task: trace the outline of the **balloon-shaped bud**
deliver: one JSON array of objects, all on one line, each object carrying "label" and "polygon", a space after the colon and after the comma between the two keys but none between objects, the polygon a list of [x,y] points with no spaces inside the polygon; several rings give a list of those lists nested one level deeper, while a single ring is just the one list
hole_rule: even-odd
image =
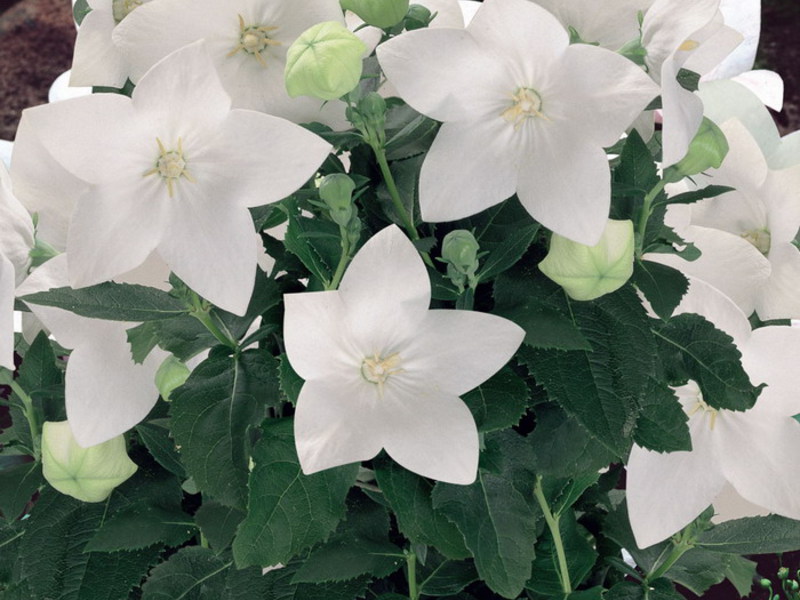
[{"label": "balloon-shaped bud", "polygon": [[478,257],[479,245],[473,234],[469,231],[465,230],[453,230],[444,237],[442,247],[442,258],[458,272],[468,276],[473,276],[478,268]]},{"label": "balloon-shaped bud", "polygon": [[600,240],[595,246],[586,246],[554,234],[551,239],[549,251],[544,260],[538,264],[540,270],[549,278],[561,286],[572,299],[582,301],[594,299],[617,290],[630,278],[633,272],[634,250],[634,231],[632,222],[628,220],[623,221],[609,220]]},{"label": "balloon-shaped bud", "polygon": [[400,22],[407,14],[409,7],[409,0],[340,0],[340,4],[343,9],[352,11],[366,23],[369,25],[385,29],[393,26]]},{"label": "balloon-shaped bud", "polygon": [[162,363],[156,373],[155,378],[155,383],[161,397],[166,401],[170,401],[170,396],[173,391],[185,383],[190,374],[189,368],[182,362],[171,354]]},{"label": "balloon-shaped bud", "polygon": [[123,483],[136,472],[138,466],[128,458],[124,437],[120,436],[94,446],[83,448],[77,444],[67,421],[61,422],[44,422],[42,436],[42,465],[44,478],[58,491],[85,502],[99,502],[105,500],[117,486]]},{"label": "balloon-shaped bud", "polygon": [[348,175],[341,173],[334,174],[326,175],[321,182],[318,190],[320,197],[325,203],[334,222],[343,227],[347,227],[353,215],[353,209],[352,194],[355,188],[355,183]]},{"label": "balloon-shaped bud", "polygon": [[687,153],[678,163],[669,167],[665,170],[664,178],[669,182],[677,182],[688,176],[696,175],[711,168],[719,168],[728,152],[729,146],[726,138],[720,127],[704,116],[697,133],[690,143]]},{"label": "balloon-shaped bud", "polygon": [[362,59],[367,47],[361,40],[340,23],[333,21],[316,24],[304,32],[288,48],[285,72],[285,83],[288,94],[292,97],[307,95],[326,100],[336,99],[353,90],[359,83],[362,71]]}]

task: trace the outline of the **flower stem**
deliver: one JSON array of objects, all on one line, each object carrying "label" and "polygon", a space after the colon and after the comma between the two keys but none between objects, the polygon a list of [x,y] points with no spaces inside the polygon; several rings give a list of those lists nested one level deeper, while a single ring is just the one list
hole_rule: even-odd
[{"label": "flower stem", "polygon": [[412,551],[405,551],[408,575],[409,595],[409,600],[418,600],[420,594],[417,588],[416,571],[416,554]]},{"label": "flower stem", "polygon": [[347,265],[351,257],[351,250],[346,231],[342,230],[341,233],[341,246],[342,250],[340,259],[335,272],[330,282],[329,282],[324,286],[326,291],[337,289],[340,283]]},{"label": "flower stem", "polygon": [[564,594],[570,594],[572,591],[565,551],[559,528],[560,515],[552,513],[543,492],[541,483],[542,479],[539,475],[534,490],[534,494],[539,505],[542,510],[545,520],[552,536],[557,556],[559,572],[559,577]]},{"label": "flower stem", "polygon": [[684,554],[694,546],[692,544],[682,539],[674,544],[673,549],[663,562],[645,577],[645,584],[661,577],[669,571],[669,570],[681,557]]},{"label": "flower stem", "polygon": [[655,199],[664,189],[668,182],[666,179],[662,179],[650,190],[644,198],[637,231],[636,248],[636,257],[640,259],[643,253],[645,234],[647,225],[652,209],[652,204]]},{"label": "flower stem", "polygon": [[376,143],[371,145],[388,190],[395,210],[402,222],[404,227],[413,241],[421,239],[412,220],[402,201],[393,176],[389,167],[383,147]]},{"label": "flower stem", "polygon": [[227,336],[213,320],[210,310],[196,310],[189,313],[201,322],[212,335],[222,344],[234,350],[238,350],[238,343],[228,335]]},{"label": "flower stem", "polygon": [[40,428],[36,411],[31,398],[14,379],[10,371],[4,369],[0,369],[0,384],[9,386],[21,401],[23,413],[28,423],[30,433],[33,447],[32,449],[35,460],[38,462],[41,457],[41,449]]}]

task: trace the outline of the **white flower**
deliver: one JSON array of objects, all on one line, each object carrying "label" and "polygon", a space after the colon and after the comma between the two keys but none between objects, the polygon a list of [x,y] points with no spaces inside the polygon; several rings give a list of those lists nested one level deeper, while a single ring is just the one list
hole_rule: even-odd
[{"label": "white flower", "polygon": [[526,0],[493,0],[484,4],[466,29],[430,29],[407,32],[379,46],[376,53],[388,79],[411,106],[426,115],[444,122],[423,164],[420,179],[420,205],[422,218],[429,221],[453,220],[475,214],[516,194],[532,216],[557,233],[587,246],[598,242],[607,221],[610,201],[610,172],[603,147],[613,144],[659,90],[642,70],[626,59],[607,50],[584,44],[569,45],[568,33],[549,12]]},{"label": "white flower", "polygon": [[297,122],[319,121],[329,124],[346,126],[343,102],[326,103],[316,98],[290,98],[285,90],[283,78],[287,49],[302,32],[315,24],[326,21],[345,22],[338,0],[206,0],[170,0],[166,2],[152,2],[131,13],[114,31],[113,41],[131,64],[131,79],[137,82],[150,67],[169,54],[185,45],[203,39],[206,44],[216,71],[235,108],[246,108],[270,113]]},{"label": "white flower", "polygon": [[15,288],[25,278],[30,262],[29,253],[34,244],[34,232],[31,217],[19,202],[12,192],[10,179],[4,164],[0,163],[0,366],[13,370],[14,332],[13,312]]},{"label": "white flower", "polygon": [[[158,400],[159,392],[155,382],[155,373],[168,354],[156,346],[142,364],[134,364],[126,330],[138,324],[86,318],[62,309],[31,304],[30,308],[48,329],[59,343],[72,350],[67,366],[65,388],[67,418],[77,443],[83,447],[89,447],[109,440],[125,432],[144,419]],[[52,259],[34,271],[18,290],[20,296],[67,286],[67,255],[62,254]],[[126,277],[128,283],[138,279]],[[163,276],[168,274],[164,269]]]},{"label": "white flower", "polygon": [[791,417],[800,412],[799,380],[795,363],[800,349],[800,330],[790,327],[765,327],[751,331],[746,317],[727,297],[707,284],[692,278],[689,289],[676,312],[701,314],[733,338],[742,355],[742,365],[753,383],[767,383],[754,407],[746,411],[716,410],[705,402],[697,385],[693,382],[676,390],[689,422],[692,450],[661,454],[634,445],[627,464],[627,498],[630,521],[638,546],[644,548],[665,539],[688,524],[719,497],[728,517],[743,516],[730,511],[731,494],[740,496],[753,507],[753,513],[772,512],[796,519],[800,518],[800,480],[787,475],[787,458],[800,454],[800,424]]},{"label": "white flower", "polygon": [[735,119],[721,125],[731,149],[721,167],[695,179],[700,187],[710,183],[734,187],[734,191],[690,205],[674,205],[669,207],[667,222],[675,226],[676,231],[698,247],[702,254],[696,261],[688,262],[674,255],[656,255],[649,257],[710,283],[732,298],[746,314],[756,311],[761,319],[800,318],[800,250],[792,243],[800,227],[800,165],[778,170],[770,169],[761,149],[745,127]]},{"label": "white flower", "polygon": [[84,17],[77,34],[70,77],[70,86],[106,86],[122,88],[128,78],[130,68],[124,56],[112,42],[112,33],[115,27],[135,9],[152,0],[88,0],[87,3],[92,10]]},{"label": "white flower", "polygon": [[251,111],[230,109],[230,100],[218,80],[203,45],[193,43],[156,65],[138,84],[131,99],[116,94],[97,94],[28,110],[30,125],[42,146],[73,174],[93,185],[78,199],[71,220],[67,244],[71,285],[78,288],[111,279],[140,265],[155,250],[187,285],[218,306],[241,315],[248,305],[254,279],[259,245],[248,207],[274,202],[290,194],[313,175],[330,150],[330,145],[311,133],[282,119]]},{"label": "white flower", "polygon": [[295,439],[302,470],[308,474],[340,465],[373,458],[382,448],[402,466],[424,476],[453,483],[468,484],[475,480],[479,452],[477,429],[472,415],[459,396],[486,380],[509,360],[525,337],[522,329],[508,320],[490,314],[455,310],[428,310],[431,294],[427,271],[415,248],[396,226],[390,226],[373,236],[353,258],[338,291],[286,294],[284,328],[286,351],[293,368],[306,380],[298,398],[295,417]]}]

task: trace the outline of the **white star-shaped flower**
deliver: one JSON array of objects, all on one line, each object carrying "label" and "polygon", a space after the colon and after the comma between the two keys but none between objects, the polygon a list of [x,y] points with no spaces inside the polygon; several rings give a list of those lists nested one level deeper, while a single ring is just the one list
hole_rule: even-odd
[{"label": "white star-shaped flower", "polygon": [[751,331],[747,318],[727,297],[706,283],[692,278],[689,289],[676,312],[700,314],[733,338],[742,355],[742,365],[753,383],[767,383],[753,408],[746,411],[717,410],[706,403],[697,385],[692,382],[675,390],[689,419],[692,451],[659,453],[634,445],[627,464],[627,501],[631,525],[638,546],[644,548],[663,540],[687,525],[719,498],[729,517],[743,516],[729,513],[731,496],[741,496],[758,513],[768,511],[796,519],[800,519],[800,480],[787,475],[787,458],[800,454],[800,424],[791,417],[800,412],[799,380],[796,361],[800,351],[800,329],[784,326],[764,327]]},{"label": "white star-shaped flower", "polygon": [[297,122],[319,121],[334,126],[346,126],[343,103],[336,101],[325,103],[318,99],[307,97],[290,98],[284,86],[284,73],[287,49],[303,31],[318,23],[332,20],[344,24],[343,12],[337,0],[189,0],[170,0],[166,2],[152,2],[137,9],[114,29],[113,41],[131,65],[131,80],[138,81],[149,68],[162,58],[185,45],[201,39],[205,41],[217,73],[234,106],[266,112]]},{"label": "white star-shaped flower", "polygon": [[486,380],[511,358],[525,335],[520,327],[501,317],[472,311],[428,310],[431,294],[427,271],[415,248],[396,226],[390,226],[373,236],[354,257],[337,291],[285,294],[284,336],[287,355],[295,371],[306,380],[298,398],[295,417],[295,441],[302,469],[308,474],[340,465],[373,458],[383,447],[397,463],[421,475],[452,483],[468,484],[475,480],[479,453],[478,432],[472,415],[459,396]]},{"label": "white star-shaped flower", "polygon": [[183,48],[156,65],[141,79],[131,98],[115,94],[97,94],[27,110],[29,126],[45,150],[74,175],[92,185],[78,199],[71,219],[67,245],[70,281],[75,288],[104,282],[137,267],[155,250],[184,282],[213,303],[236,314],[244,314],[250,297],[256,269],[259,243],[248,208],[277,201],[293,192],[315,173],[330,150],[329,143],[286,120],[253,111],[234,109],[215,72],[205,48],[199,43]]},{"label": "white star-shaped flower", "polygon": [[13,370],[14,332],[13,312],[15,289],[27,275],[27,271],[30,264],[29,253],[34,244],[34,230],[32,221],[30,216],[14,195],[12,191],[10,178],[4,164],[0,163],[0,366]]},{"label": "white star-shaped flower", "polygon": [[426,29],[404,33],[377,48],[377,55],[390,83],[413,108],[443,123],[421,169],[419,198],[422,218],[428,221],[447,221],[469,216],[500,202],[516,193],[531,215],[553,231],[582,244],[595,245],[605,228],[610,202],[610,172],[604,148],[613,144],[659,90],[640,68],[613,52],[585,44],[570,45],[567,31],[549,12],[526,0],[492,0],[483,4],[466,29]]}]

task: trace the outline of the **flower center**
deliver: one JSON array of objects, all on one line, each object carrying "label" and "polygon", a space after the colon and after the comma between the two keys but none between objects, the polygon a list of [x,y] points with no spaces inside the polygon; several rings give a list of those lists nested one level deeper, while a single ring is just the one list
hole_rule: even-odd
[{"label": "flower center", "polygon": [[238,14],[239,24],[239,40],[235,47],[226,55],[230,57],[241,51],[252,56],[263,66],[266,67],[267,63],[263,54],[269,47],[281,45],[281,42],[270,38],[269,34],[279,28],[276,26],[246,25],[243,17]]},{"label": "flower center", "polygon": [[512,105],[501,113],[502,117],[517,128],[528,119],[535,117],[549,120],[542,112],[542,99],[538,92],[532,88],[520,87],[511,95]]},{"label": "flower center", "polygon": [[709,416],[709,429],[713,430],[715,425],[718,413],[718,410],[710,406],[703,400],[701,395],[699,393],[695,400],[695,405],[687,407],[686,411],[688,416],[690,417],[702,411],[703,416]]},{"label": "flower center", "polygon": [[129,14],[136,8],[144,3],[145,0],[112,0],[112,11],[114,20],[118,24]]},{"label": "flower center", "polygon": [[765,229],[757,229],[755,230],[747,231],[741,234],[742,238],[749,242],[761,252],[765,256],[767,256],[770,250],[771,244],[771,235],[769,231]]},{"label": "flower center", "polygon": [[144,173],[145,177],[152,175],[159,175],[165,183],[170,197],[174,196],[174,184],[182,177],[193,184],[195,181],[187,169],[187,162],[184,156],[182,146],[182,140],[179,136],[177,143],[177,148],[173,150],[167,150],[159,138],[156,138],[159,151],[159,155],[155,162],[155,166]]},{"label": "flower center", "polygon": [[377,385],[380,393],[382,396],[384,384],[390,376],[404,371],[399,367],[401,360],[398,352],[384,358],[377,354],[366,358],[362,361],[361,368],[361,375],[368,381]]}]

